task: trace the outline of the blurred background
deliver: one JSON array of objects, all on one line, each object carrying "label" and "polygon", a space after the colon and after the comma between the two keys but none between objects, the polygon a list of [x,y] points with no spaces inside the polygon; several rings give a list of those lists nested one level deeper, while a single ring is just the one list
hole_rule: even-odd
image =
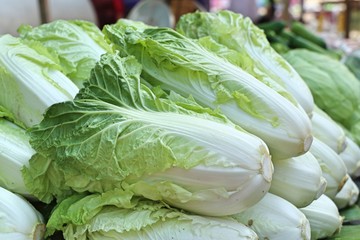
[{"label": "blurred background", "polygon": [[249,17],[256,23],[261,23],[279,19],[287,21],[298,20],[303,22],[311,30],[324,37],[332,45],[338,47],[346,42],[346,47],[357,45],[360,40],[360,0],[345,0],[341,1],[335,0],[197,0],[114,0],[0,0],[1,7],[0,12],[0,34],[8,34],[17,35],[17,28],[22,24],[29,24],[34,26],[58,19],[82,19],[94,22],[101,28],[105,24],[114,22],[120,18],[130,18],[143,21],[153,25],[173,26],[182,14],[198,10],[203,11],[216,11],[220,9],[228,9],[242,14]]}]

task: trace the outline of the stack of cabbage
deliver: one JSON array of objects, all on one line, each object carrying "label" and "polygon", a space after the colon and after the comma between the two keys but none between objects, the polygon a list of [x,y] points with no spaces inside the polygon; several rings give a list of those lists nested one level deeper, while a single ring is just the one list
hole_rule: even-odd
[{"label": "stack of cabbage", "polygon": [[342,63],[325,55],[302,49],[297,50],[292,50],[285,54],[284,56],[300,74],[310,88],[315,100],[316,104],[333,119],[340,124],[347,130],[350,137],[360,145],[360,82],[350,70]]},{"label": "stack of cabbage", "polygon": [[[124,19],[103,29],[103,33],[91,23],[80,21],[58,21],[36,27],[23,26],[19,29],[20,39],[5,35],[0,38],[0,87],[9,90],[0,95],[0,114],[3,124],[0,133],[4,148],[0,152],[2,166],[10,166],[0,173],[0,185],[9,190],[46,203],[57,202],[46,224],[46,236],[61,231],[65,239],[314,239],[330,236],[340,229],[342,222],[337,206],[353,205],[357,195],[346,196],[354,189],[347,166],[359,165],[357,144],[343,158],[339,153],[347,150],[344,132],[328,117],[315,108],[311,92],[299,75],[282,57],[272,50],[263,33],[241,15],[224,11],[217,13],[195,13],[182,16],[177,30],[153,27]],[[339,134],[329,135],[321,128],[325,123],[319,121],[327,121]],[[6,215],[13,223],[20,215]],[[1,234],[11,234],[11,230],[0,230]],[[10,151],[16,147],[22,155]],[[32,239],[33,235],[31,230],[28,239]]]}]

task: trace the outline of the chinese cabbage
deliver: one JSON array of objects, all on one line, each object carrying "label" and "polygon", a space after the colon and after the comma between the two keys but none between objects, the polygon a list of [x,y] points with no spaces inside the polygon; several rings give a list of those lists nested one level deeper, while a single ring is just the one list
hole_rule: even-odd
[{"label": "chinese cabbage", "polygon": [[95,67],[90,78],[73,102],[58,103],[50,107],[41,123],[30,130],[31,144],[37,153],[31,158],[29,167],[24,169],[25,182],[30,191],[41,200],[48,202],[55,197],[60,200],[74,192],[105,192],[118,188],[126,189],[138,195],[154,200],[161,200],[190,211],[207,215],[220,216],[240,212],[258,202],[269,189],[272,177],[273,168],[268,149],[265,143],[259,138],[242,130],[224,117],[208,109],[192,107],[195,111],[185,108],[166,98],[157,98],[150,89],[140,83],[141,66],[134,57],[121,58],[117,55],[105,54]]}]

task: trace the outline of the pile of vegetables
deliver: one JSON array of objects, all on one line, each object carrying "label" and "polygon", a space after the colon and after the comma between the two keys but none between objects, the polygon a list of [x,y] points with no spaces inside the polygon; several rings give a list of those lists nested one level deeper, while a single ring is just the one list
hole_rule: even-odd
[{"label": "pile of vegetables", "polygon": [[258,24],[257,26],[262,29],[265,33],[268,40],[273,48],[278,52],[282,54],[286,53],[292,49],[306,49],[310,51],[319,53],[325,55],[338,60],[343,56],[343,52],[340,50],[332,49],[328,47],[326,41],[308,28],[304,23],[298,21],[294,21],[289,24],[282,20],[274,20],[274,21]]},{"label": "pile of vegetables", "polygon": [[306,239],[319,239],[332,236],[341,230],[344,218],[339,211],[355,205],[360,191],[354,181],[360,174],[360,149],[346,129],[319,104],[308,82],[304,80],[300,71],[272,48],[264,33],[247,18],[229,11],[214,13],[197,12],[182,16],[176,29],[160,28],[124,19],[100,29],[86,21],[60,20],[34,27],[21,25],[18,37],[4,35],[0,37],[0,85],[5,91],[0,96],[0,191],[0,225],[0,239],[50,239],[60,235],[64,239]]}]

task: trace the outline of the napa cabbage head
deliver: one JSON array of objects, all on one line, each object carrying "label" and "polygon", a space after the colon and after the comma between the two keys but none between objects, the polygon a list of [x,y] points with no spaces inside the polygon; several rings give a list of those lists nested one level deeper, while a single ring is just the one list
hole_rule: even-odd
[{"label": "napa cabbage head", "polygon": [[152,86],[159,86],[166,91],[174,91],[186,97],[190,95],[201,105],[214,109],[218,109],[232,121],[249,132],[262,138],[268,145],[272,155],[282,159],[292,156],[299,155],[307,151],[312,141],[310,120],[302,108],[297,107],[274,90],[239,67],[203,47],[195,40],[188,38],[169,28],[141,27],[135,22],[119,20],[116,24],[105,26],[104,31],[106,36],[123,55],[133,55],[143,66],[143,76]]},{"label": "napa cabbage head", "polygon": [[240,212],[260,200],[270,187],[273,169],[268,148],[261,139],[240,129],[221,114],[202,107],[191,100],[180,97],[176,94],[171,94],[165,98],[159,98],[147,87],[140,83],[141,66],[134,57],[121,58],[117,55],[105,54],[95,67],[89,80],[73,101],[56,104],[50,107],[41,123],[30,130],[30,143],[37,153],[31,158],[29,167],[24,169],[25,184],[35,196],[48,203],[55,197],[59,200],[75,192],[105,192],[118,188],[127,189],[135,195],[140,195],[153,200],[162,200],[171,205],[206,215],[226,215],[236,212]]},{"label": "napa cabbage head", "polygon": [[0,118],[0,166],[1,164],[0,173],[0,186],[5,188],[13,192],[18,193],[24,195],[30,195],[25,185],[22,177],[21,170],[24,165],[28,165],[28,161],[35,152],[31,147],[29,141],[29,137],[25,129],[18,126],[5,118]]},{"label": "napa cabbage head", "polygon": [[270,79],[280,85],[290,93],[304,109],[307,114],[311,117],[314,105],[313,97],[308,87],[303,80],[287,61],[272,48],[263,31],[254,24],[251,19],[240,14],[231,11],[223,10],[215,13],[203,12],[189,13],[182,16],[179,20],[176,26],[176,30],[188,37],[196,39],[208,36],[216,42],[226,47],[239,53],[238,60],[243,65],[249,65],[244,70],[251,74],[256,73],[256,77],[263,81]]},{"label": "napa cabbage head", "polygon": [[110,46],[104,39],[104,37],[100,29],[93,23],[82,20],[57,20],[52,22],[33,27],[29,25],[23,25],[19,27],[18,31],[21,38],[31,41],[37,41],[39,42],[57,55],[64,72],[67,76],[75,82],[78,87],[82,87],[82,83],[89,78],[91,69],[94,67],[96,62],[100,60],[101,55],[107,52],[113,52]]},{"label": "napa cabbage head", "polygon": [[30,202],[23,197],[8,190],[0,186],[0,239],[13,240],[39,240],[44,239],[45,229],[45,221],[43,215],[37,210],[34,207]]},{"label": "napa cabbage head", "polygon": [[131,193],[117,189],[103,194],[95,194],[87,195],[81,194],[73,195],[58,204],[52,214],[47,224],[47,236],[52,236],[55,231],[62,231],[65,239],[92,239],[96,240],[113,239],[132,239],[136,240],[147,239],[165,240],[172,239],[185,240],[192,239],[196,240],[207,239],[221,240],[234,239],[258,239],[254,231],[242,224],[230,218],[208,217],[187,213],[171,207],[163,203],[149,200],[137,197],[132,197]]},{"label": "napa cabbage head", "polygon": [[339,154],[345,150],[347,145],[346,136],[345,132],[341,126],[335,121],[325,112],[316,106],[315,105],[313,116],[311,120],[313,128],[313,135],[320,140],[325,143],[330,147],[337,153]]},{"label": "napa cabbage head", "polygon": [[10,35],[4,35],[0,37],[0,87],[3,91],[0,95],[0,108],[7,109],[5,114],[16,122],[24,127],[30,127],[40,122],[46,109],[53,104],[73,99],[78,91],[78,87],[68,78],[63,74],[57,58],[39,43],[31,43],[23,41]]},{"label": "napa cabbage head", "polygon": [[349,119],[358,108],[360,101],[360,83],[352,73],[348,70],[344,64],[339,61],[325,55],[303,49],[296,49],[290,51],[284,55],[286,59],[297,71],[308,85],[314,97],[315,102],[317,106],[328,114],[331,118],[349,128],[350,127],[348,123]]}]

